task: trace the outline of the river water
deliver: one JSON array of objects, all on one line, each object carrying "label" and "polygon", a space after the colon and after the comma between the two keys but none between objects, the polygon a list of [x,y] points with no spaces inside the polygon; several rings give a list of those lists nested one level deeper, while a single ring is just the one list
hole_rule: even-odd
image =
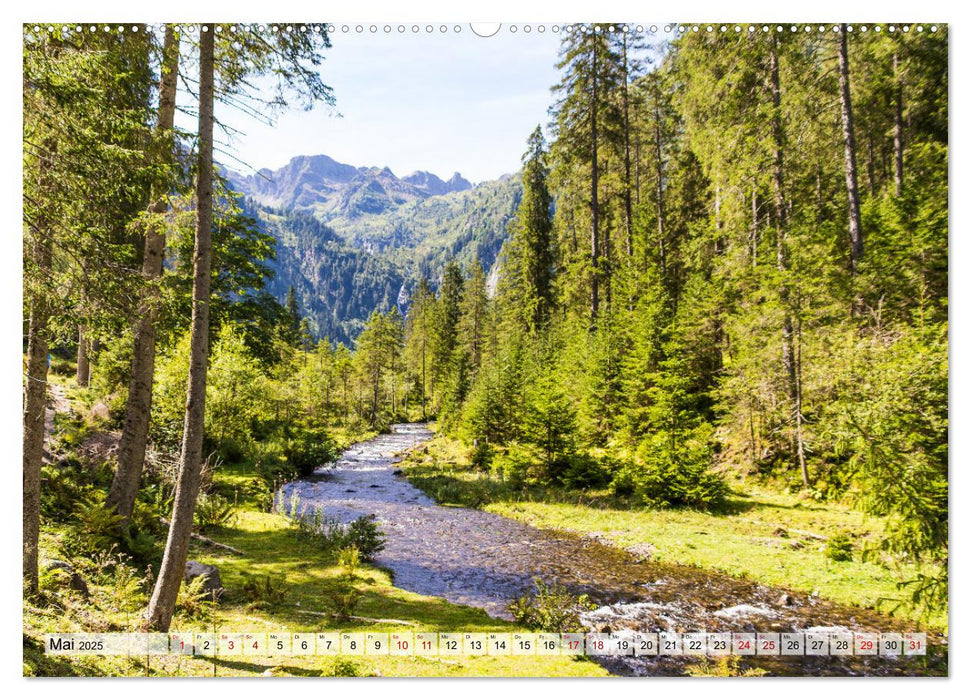
[{"label": "river water", "polygon": [[[870,632],[909,631],[914,627],[868,609],[840,606],[820,599],[695,568],[640,560],[627,552],[574,534],[538,529],[499,515],[471,509],[440,506],[401,476],[395,466],[401,454],[432,438],[432,432],[421,424],[393,425],[392,432],[350,447],[335,464],[318,469],[312,477],[287,484],[281,489],[288,503],[295,494],[298,513],[305,514],[318,508],[326,516],[346,523],[362,515],[374,515],[387,537],[386,547],[374,561],[392,572],[395,587],[483,609],[496,618],[510,619],[507,604],[532,589],[534,577],[563,584],[576,593],[587,593],[598,607],[582,618],[590,630],[620,632],[784,632],[832,630]],[[744,663],[781,675],[887,675],[927,673],[923,660],[859,657],[747,657]],[[680,657],[599,657],[608,670],[624,675],[679,674],[690,660]]]}]

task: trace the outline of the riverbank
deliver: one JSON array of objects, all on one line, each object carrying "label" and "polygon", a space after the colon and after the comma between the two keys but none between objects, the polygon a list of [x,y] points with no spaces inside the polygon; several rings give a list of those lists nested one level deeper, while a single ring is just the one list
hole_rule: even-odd
[{"label": "riverbank", "polygon": [[[897,582],[914,577],[918,570],[911,566],[894,567],[885,561],[865,560],[863,550],[877,538],[883,526],[882,521],[842,505],[817,502],[739,482],[733,483],[733,495],[725,512],[714,514],[687,509],[621,508],[606,491],[573,492],[547,487],[513,489],[490,474],[471,467],[465,450],[456,442],[440,435],[401,464],[404,474],[412,483],[442,503],[467,506],[514,519],[534,527],[573,532],[626,550],[638,558],[661,563],[689,565],[764,584],[782,587],[838,603],[882,611],[929,629],[947,632],[946,610],[923,618],[918,611],[898,605],[903,596]],[[836,536],[847,536],[852,544],[851,560],[835,561],[826,555],[827,543]]]},{"label": "riverbank", "polygon": [[[235,509],[224,525],[205,529],[206,537],[239,553],[193,539],[189,559],[218,567],[225,592],[214,608],[182,596],[171,630],[185,632],[353,631],[357,632],[436,631],[506,632],[525,631],[524,627],[493,618],[480,609],[406,591],[394,585],[387,570],[375,565],[360,564],[353,586],[360,596],[350,620],[334,620],[333,592],[343,572],[335,553],[304,537],[288,516],[266,511],[256,489],[248,488],[257,478],[249,464],[223,464],[213,476],[212,491],[233,494]],[[205,657],[49,657],[42,652],[46,632],[117,632],[141,630],[141,612],[151,591],[151,570],[142,564],[126,563],[113,546],[91,556],[72,555],[66,545],[75,534],[69,525],[46,522],[41,535],[41,561],[67,561],[85,582],[83,591],[52,574],[42,577],[42,597],[24,603],[23,672],[25,676],[375,676],[413,677],[468,676],[480,677],[525,676],[560,677],[609,675],[602,667],[586,659],[574,657],[410,657],[312,656],[211,658]]]}]

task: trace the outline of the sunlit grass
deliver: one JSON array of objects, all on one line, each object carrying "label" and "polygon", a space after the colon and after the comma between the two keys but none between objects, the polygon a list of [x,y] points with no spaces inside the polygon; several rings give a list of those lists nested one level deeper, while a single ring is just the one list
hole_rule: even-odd
[{"label": "sunlit grass", "polygon": [[[903,595],[897,582],[911,578],[919,570],[913,566],[898,566],[884,557],[864,557],[862,553],[876,543],[884,525],[883,521],[841,504],[820,503],[795,494],[782,493],[739,480],[733,484],[734,494],[724,512],[711,513],[687,509],[652,509],[637,507],[610,496],[606,489],[581,492],[538,486],[513,489],[487,473],[470,469],[463,447],[440,435],[430,445],[427,453],[415,453],[405,465],[406,477],[441,502],[473,506],[535,526],[591,535],[616,546],[648,553],[656,561],[697,566],[768,584],[813,594],[839,603],[890,610]],[[849,535],[855,546],[853,561],[834,562],[825,555],[826,539],[841,532]],[[946,610],[921,621],[916,611],[899,608],[895,615],[925,623],[934,628],[947,630]]]}]

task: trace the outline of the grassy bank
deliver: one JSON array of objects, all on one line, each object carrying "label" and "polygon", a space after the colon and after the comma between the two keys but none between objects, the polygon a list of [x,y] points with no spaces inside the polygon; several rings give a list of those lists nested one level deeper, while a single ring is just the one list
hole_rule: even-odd
[{"label": "grassy bank", "polygon": [[[425,450],[413,454],[402,466],[408,479],[440,502],[475,507],[513,518],[537,527],[558,529],[588,535],[658,561],[697,566],[768,584],[819,595],[836,602],[891,611],[902,596],[897,584],[916,575],[917,569],[863,556],[864,550],[878,539],[884,522],[843,505],[818,502],[791,494],[781,493],[738,480],[732,483],[733,493],[726,508],[717,514],[687,509],[653,509],[634,507],[604,490],[570,491],[555,487],[527,486],[513,488],[489,473],[472,468],[464,449],[455,442],[439,435]],[[935,629],[947,630],[947,613],[942,611],[920,621],[918,612],[898,606],[895,615],[924,623]],[[843,535],[853,547],[848,561],[836,561],[827,555],[827,544]]]},{"label": "grassy bank", "polygon": [[[226,593],[214,611],[179,612],[171,631],[341,631],[525,631],[520,627],[490,618],[482,611],[394,588],[387,572],[367,565],[360,568],[361,581],[356,587],[363,594],[354,613],[356,617],[401,622],[374,622],[357,619],[339,623],[330,620],[329,592],[340,573],[333,556],[301,538],[285,517],[241,507],[234,525],[209,533],[211,538],[244,552],[240,555],[194,543],[190,558],[219,567]],[[167,657],[146,659],[46,657],[43,653],[43,633],[57,631],[135,631],[140,623],[137,610],[122,611],[116,603],[119,582],[93,576],[87,599],[69,590],[48,591],[43,601],[25,605],[24,675],[67,675],[248,676],[252,675],[345,676],[601,676],[607,673],[594,663],[574,658],[475,657],[435,658],[409,657],[231,657],[225,658]],[[263,605],[249,601],[242,593],[246,580],[267,575],[285,577],[285,600]],[[45,555],[54,551],[60,532],[45,532]]]},{"label": "grassy bank", "polygon": [[[256,477],[251,464],[222,465],[213,477],[211,490],[230,495],[236,506],[223,525],[204,529],[206,537],[240,551],[239,555],[194,539],[189,558],[218,567],[226,592],[215,607],[183,596],[170,630],[182,632],[447,631],[526,631],[521,627],[491,618],[479,609],[452,604],[438,598],[417,595],[394,587],[388,572],[364,563],[357,567],[353,587],[359,596],[351,620],[336,621],[334,594],[345,571],[338,564],[338,551],[302,534],[287,517],[265,510],[265,499],[257,498],[258,489],[247,488]],[[161,657],[146,658],[45,656],[43,648],[46,632],[110,632],[139,631],[157,563],[127,559],[111,544],[83,555],[77,549],[78,527],[68,521],[45,521],[41,539],[41,566],[55,560],[67,561],[84,580],[84,591],[72,586],[69,575],[53,569],[42,576],[40,597],[24,602],[23,673],[32,676],[261,676],[607,676],[601,667],[582,658],[566,657],[297,657]],[[342,435],[337,438],[343,443],[358,436]]]}]

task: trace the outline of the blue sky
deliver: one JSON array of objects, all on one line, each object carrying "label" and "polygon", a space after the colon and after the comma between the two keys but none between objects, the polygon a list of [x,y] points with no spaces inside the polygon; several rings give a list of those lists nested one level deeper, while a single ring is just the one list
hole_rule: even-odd
[{"label": "blue sky", "polygon": [[[548,121],[547,110],[552,100],[550,88],[559,79],[555,66],[560,36],[549,30],[511,33],[506,25],[494,36],[485,39],[473,33],[465,23],[457,34],[452,23],[444,35],[437,24],[430,35],[422,23],[420,32],[399,34],[395,24],[387,35],[380,24],[373,35],[366,24],[359,35],[354,24],[345,34],[338,23],[321,70],[324,81],[333,88],[337,102],[335,111],[321,105],[308,112],[295,108],[278,116],[271,127],[238,111],[218,105],[216,117],[243,132],[224,143],[238,158],[256,168],[278,168],[297,155],[323,154],[356,166],[389,166],[399,177],[416,170],[428,170],[446,179],[456,170],[475,183],[518,170],[530,130]],[[243,170],[242,166],[222,158],[231,168]]]}]

